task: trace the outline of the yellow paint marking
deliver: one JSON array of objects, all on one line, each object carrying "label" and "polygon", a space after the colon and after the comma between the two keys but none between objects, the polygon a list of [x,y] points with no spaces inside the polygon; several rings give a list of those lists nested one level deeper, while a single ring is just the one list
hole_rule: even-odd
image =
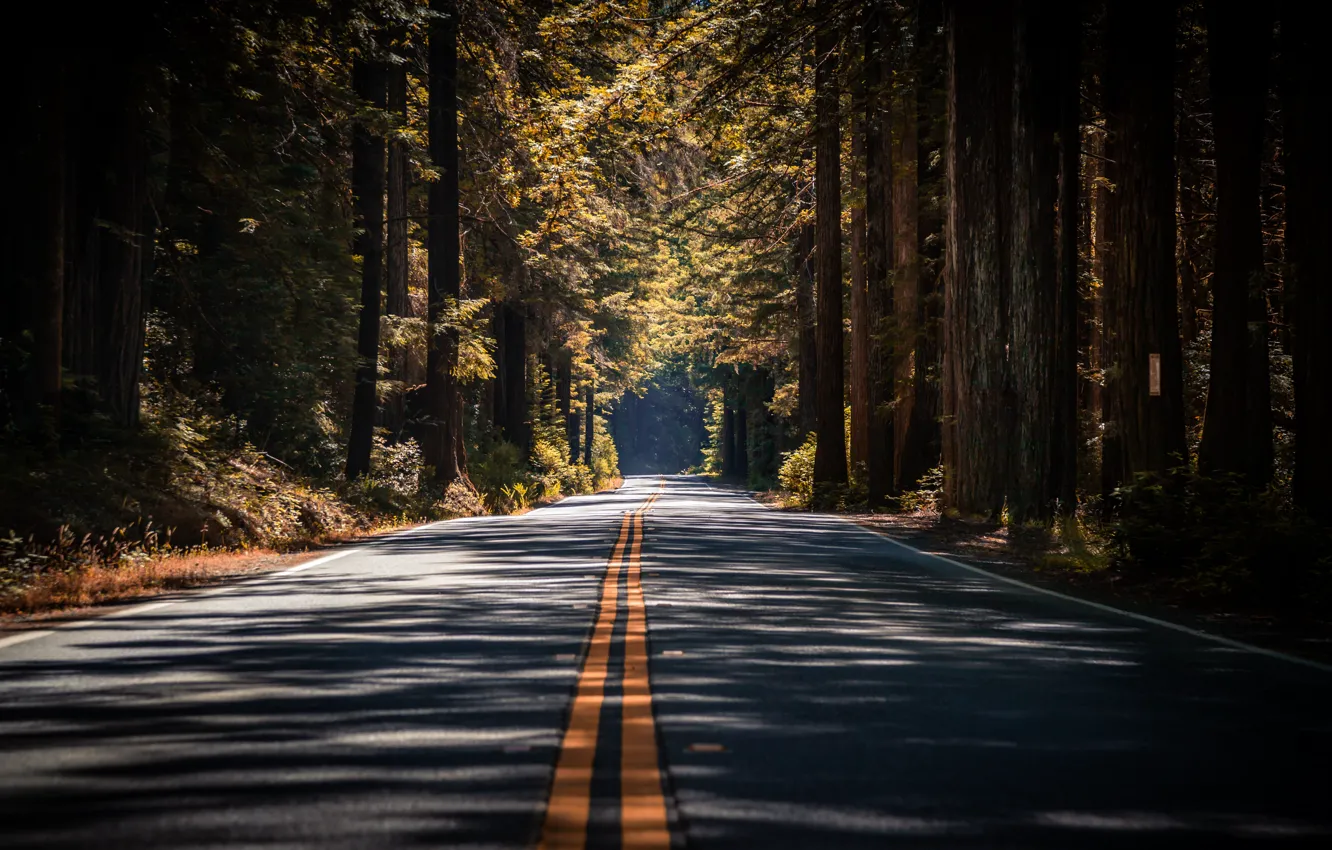
[{"label": "yellow paint marking", "polygon": [[641,583],[641,553],[643,517],[665,489],[664,478],[659,491],[651,495],[639,509],[625,515],[602,583],[600,608],[588,654],[581,671],[568,724],[560,749],[539,847],[543,850],[584,850],[591,807],[591,784],[612,639],[617,612],[618,586],[621,569],[627,570],[628,607],[622,709],[621,808],[622,837],[624,848],[669,848],[670,840],[649,687],[645,607]]},{"label": "yellow paint marking", "polygon": [[568,726],[563,739],[555,771],[540,844],[542,850],[581,850],[585,845],[591,801],[591,783],[612,635],[616,614],[619,575],[631,523],[631,515],[626,514],[602,584],[601,606],[586,660],[580,675]]},{"label": "yellow paint marking", "polygon": [[650,502],[635,515],[635,532],[627,562],[628,620],[625,642],[625,668],[623,680],[621,785],[621,809],[622,843],[625,848],[670,848],[670,838],[659,763],[655,724],[652,709],[648,665],[645,607],[641,581],[641,553],[643,514],[650,506]]}]

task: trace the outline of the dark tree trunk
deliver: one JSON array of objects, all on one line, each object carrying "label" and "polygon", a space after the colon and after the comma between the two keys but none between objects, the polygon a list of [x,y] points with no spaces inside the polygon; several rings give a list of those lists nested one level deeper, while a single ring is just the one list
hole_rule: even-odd
[{"label": "dark tree trunk", "polygon": [[948,172],[948,275],[945,285],[944,369],[944,450],[946,504],[966,514],[997,517],[1002,509],[1009,467],[1013,412],[1008,362],[1010,278],[1007,227],[1010,217],[1012,33],[1011,14],[1006,5],[979,0],[951,0],[945,5],[948,20],[949,116],[947,152]]},{"label": "dark tree trunk", "polygon": [[1328,202],[1332,189],[1327,143],[1332,136],[1324,77],[1322,30],[1316,23],[1316,6],[1294,0],[1285,0],[1282,6],[1282,49],[1284,65],[1282,96],[1287,197],[1287,294],[1292,325],[1295,405],[1295,449],[1294,494],[1297,503],[1322,522],[1332,522],[1332,393],[1327,388],[1332,369],[1332,265],[1328,258],[1328,234],[1332,232]]},{"label": "dark tree trunk", "polygon": [[748,424],[746,405],[747,401],[742,393],[734,415],[734,440],[735,444],[734,453],[736,472],[736,476],[743,485],[748,486],[749,469]]},{"label": "dark tree trunk", "polygon": [[1268,327],[1264,277],[1260,189],[1267,69],[1272,20],[1264,5],[1236,4],[1214,0],[1208,6],[1208,45],[1216,162],[1216,220],[1210,379],[1203,434],[1199,449],[1199,470],[1235,474],[1242,476],[1250,486],[1261,489],[1272,479],[1273,445],[1268,348]]},{"label": "dark tree trunk", "polygon": [[[1057,500],[1067,498],[1063,470],[1073,465],[1074,440],[1066,431],[1076,423],[1076,224],[1078,155],[1076,106],[1077,90],[1076,61],[1067,62],[1068,44],[1076,42],[1076,10],[1057,0],[1019,0],[1015,3],[1012,150],[1012,226],[1009,258],[1012,292],[1009,349],[1016,418],[1015,447],[1007,501],[1013,522],[1048,519]],[[1071,123],[1065,118],[1071,87],[1074,111]]]},{"label": "dark tree trunk", "polygon": [[[409,253],[407,200],[410,186],[410,166],[406,142],[395,135],[388,143],[386,313],[391,317],[408,318],[411,314],[408,286]],[[400,437],[405,423],[404,397],[407,378],[407,350],[399,345],[393,353],[391,379],[399,385],[388,397],[385,407],[385,422],[394,442]],[[402,127],[407,123],[407,75],[405,65],[398,64],[389,70],[388,81],[387,108]]]},{"label": "dark tree trunk", "polygon": [[1197,121],[1186,116],[1181,116],[1177,158],[1178,170],[1178,225],[1177,270],[1179,286],[1182,340],[1187,345],[1198,338],[1198,308],[1200,287],[1197,257],[1202,206],[1200,199],[1202,184],[1200,169],[1201,152],[1197,135],[1201,129]]},{"label": "dark tree trunk", "polygon": [[893,398],[894,350],[897,334],[893,322],[896,303],[894,267],[895,223],[891,66],[885,8],[875,8],[867,18],[864,65],[866,188],[865,214],[867,233],[865,268],[865,299],[866,323],[865,382],[867,414],[866,457],[869,504],[878,506],[893,489],[893,414],[890,407]]},{"label": "dark tree trunk", "polygon": [[[849,399],[851,411],[849,458],[852,469],[868,468],[871,411],[870,406],[869,367],[871,325],[868,313],[866,273],[867,268],[866,245],[867,210],[866,189],[866,145],[878,140],[865,138],[869,125],[863,111],[872,101],[867,98],[867,79],[870,62],[876,59],[868,51],[859,68],[853,71],[851,131],[851,158],[849,169],[852,198],[850,214],[850,297],[851,343]],[[866,25],[872,25],[867,16]]]},{"label": "dark tree trunk", "polygon": [[458,436],[454,432],[459,416],[460,397],[454,372],[458,361],[458,330],[443,326],[460,298],[461,278],[459,228],[459,163],[457,109],[457,9],[455,0],[429,0],[433,14],[429,26],[429,153],[439,176],[429,189],[428,268],[428,344],[426,394],[427,425],[422,443],[424,462],[433,468],[436,480],[445,486],[466,476],[457,450]]},{"label": "dark tree trunk", "polygon": [[527,400],[527,360],[526,307],[520,303],[505,302],[503,309],[504,315],[504,347],[503,365],[504,419],[501,431],[502,438],[518,447],[522,457],[526,459],[530,450],[529,411]]},{"label": "dark tree trunk", "polygon": [[[1110,486],[1130,480],[1138,473],[1161,473],[1181,463],[1185,454],[1182,388],[1182,365],[1175,280],[1173,75],[1175,14],[1174,3],[1157,0],[1111,0],[1107,16],[1105,87],[1107,177],[1114,188],[1107,196],[1104,246],[1106,250],[1105,310],[1107,415],[1103,481]],[[1159,357],[1160,396],[1149,394],[1152,355]]]},{"label": "dark tree trunk", "polygon": [[[940,334],[942,302],[937,274],[926,269],[925,258],[939,252],[934,246],[942,242],[943,218],[932,211],[927,216],[919,196],[931,176],[931,160],[939,153],[934,128],[947,111],[938,94],[945,88],[945,41],[938,33],[942,20],[941,0],[921,0],[917,5],[918,22],[914,29],[910,82],[902,88],[902,107],[893,111],[902,133],[894,197],[895,220],[898,231],[897,281],[903,299],[895,309],[906,324],[909,349],[899,358],[900,368],[909,378],[902,392],[910,399],[906,407],[900,406],[895,421],[900,446],[895,463],[898,489],[914,488],[923,476],[938,465],[941,451]],[[914,296],[914,307],[908,309],[904,301]]]},{"label": "dark tree trunk", "polygon": [[590,381],[586,388],[585,403],[585,425],[583,445],[584,462],[588,467],[592,466],[594,445],[595,385]]},{"label": "dark tree trunk", "polygon": [[570,355],[563,350],[555,355],[557,359],[556,394],[560,420],[565,430],[567,449],[570,462],[578,462],[578,418],[572,409],[572,372]]},{"label": "dark tree trunk", "polygon": [[[346,471],[348,481],[369,473],[377,402],[377,369],[383,260],[385,168],[385,140],[363,122],[353,129],[351,183],[356,229],[354,253],[361,255],[361,306],[357,347],[358,357]],[[385,68],[380,64],[359,59],[353,63],[352,76],[353,88],[358,98],[375,109],[385,108],[386,82]]]},{"label": "dark tree trunk", "polygon": [[[910,462],[904,457],[916,406],[915,378],[917,341],[923,330],[921,322],[919,235],[919,172],[917,159],[919,152],[917,102],[918,79],[915,64],[919,57],[917,51],[907,66],[897,71],[891,115],[893,128],[892,148],[893,176],[891,191],[893,237],[891,241],[893,260],[894,364],[893,384],[896,401],[893,411],[891,442],[894,488],[899,490],[914,485],[904,474]],[[919,28],[913,25],[911,35],[913,42],[919,37]]]},{"label": "dark tree trunk", "polygon": [[734,409],[727,402],[723,408],[723,414],[721,432],[719,436],[720,449],[721,473],[723,478],[734,478],[736,473]]},{"label": "dark tree trunk", "polygon": [[1076,508],[1079,449],[1079,318],[1083,310],[1080,289],[1079,237],[1081,218],[1081,159],[1082,155],[1080,58],[1081,2],[1056,4],[1051,12],[1058,46],[1054,72],[1058,117],[1056,140],[1059,160],[1057,228],[1058,340],[1055,362],[1055,451],[1052,475],[1061,513],[1071,515]]},{"label": "dark tree trunk", "polygon": [[504,302],[492,300],[490,304],[492,333],[495,341],[494,360],[494,376],[490,383],[491,423],[494,433],[502,437],[504,428],[507,421],[506,404],[507,399],[506,380],[507,371],[506,362],[506,354],[507,346],[505,332],[507,326]]},{"label": "dark tree trunk", "polygon": [[844,409],[843,309],[840,152],[841,144],[838,80],[838,32],[832,15],[833,0],[818,0],[824,23],[816,37],[815,103],[816,107],[816,201],[817,279],[816,327],[817,373],[815,424],[818,438],[814,466],[815,484],[840,485],[847,481],[847,466]]},{"label": "dark tree trunk", "polygon": [[[63,62],[57,59],[42,81],[40,137],[41,153],[39,171],[42,183],[37,207],[39,239],[35,248],[40,263],[36,281],[37,289],[33,324],[35,400],[46,408],[53,431],[59,428],[62,379],[66,217],[66,127],[65,78]],[[16,250],[26,250],[28,246],[15,245]]]},{"label": "dark tree trunk", "polygon": [[796,269],[795,308],[798,333],[797,342],[798,376],[798,430],[801,443],[815,427],[817,373],[816,328],[814,308],[814,224],[808,224],[799,229],[796,245]]}]

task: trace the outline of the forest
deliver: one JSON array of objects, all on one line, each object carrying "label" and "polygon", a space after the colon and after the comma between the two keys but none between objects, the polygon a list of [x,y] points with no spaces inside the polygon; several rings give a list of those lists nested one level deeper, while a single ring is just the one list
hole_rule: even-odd
[{"label": "forest", "polygon": [[3,143],[11,174],[0,248],[0,593],[42,571],[135,558],[171,547],[295,546],[356,528],[500,511],[615,486],[622,474],[697,472],[756,491],[779,491],[786,507],[849,512],[937,512],[940,521],[1025,529],[1135,575],[1160,577],[1207,594],[1309,613],[1332,598],[1332,436],[1332,269],[1329,265],[1328,85],[1316,49],[1315,4],[1177,0],[237,0],[143,1],[43,11],[3,59],[17,89]]}]

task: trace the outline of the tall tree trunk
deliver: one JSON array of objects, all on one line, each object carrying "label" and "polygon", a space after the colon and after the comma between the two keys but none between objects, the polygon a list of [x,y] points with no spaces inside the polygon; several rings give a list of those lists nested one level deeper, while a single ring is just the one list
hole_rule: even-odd
[{"label": "tall tree trunk", "polygon": [[494,376],[491,382],[491,423],[494,433],[502,437],[507,419],[506,405],[507,401],[506,378],[507,374],[506,357],[507,346],[505,333],[507,325],[504,305],[503,301],[493,300],[489,304],[491,311],[491,329],[495,341],[494,358]]},{"label": "tall tree trunk", "polygon": [[813,478],[816,484],[844,484],[847,479],[847,466],[844,409],[844,355],[840,153],[841,143],[838,80],[838,32],[833,12],[833,0],[818,0],[823,24],[816,37],[815,105],[816,109],[816,162],[817,322],[816,326],[817,374],[815,423],[817,439]]},{"label": "tall tree trunk", "polygon": [[578,419],[572,410],[572,376],[571,359],[568,352],[561,350],[555,355],[557,360],[556,392],[560,423],[564,428],[569,461],[576,463],[578,459]]},{"label": "tall tree trunk", "polygon": [[733,478],[736,474],[734,409],[727,400],[723,405],[723,413],[721,431],[719,435],[721,470],[723,478]]},{"label": "tall tree trunk", "polygon": [[[358,357],[346,470],[347,480],[353,480],[369,472],[377,403],[377,369],[382,281],[384,227],[385,155],[384,139],[362,121],[353,129],[351,181],[357,232],[354,250],[361,258],[361,306],[357,347]],[[377,110],[385,108],[386,80],[385,68],[380,63],[357,59],[352,68],[353,88],[358,98]]]},{"label": "tall tree trunk", "polygon": [[505,349],[503,361],[505,371],[503,382],[505,418],[502,429],[503,438],[517,447],[525,460],[530,452],[530,413],[527,397],[527,359],[526,307],[523,303],[504,302],[504,341]]},{"label": "tall tree trunk", "polygon": [[1182,339],[1185,344],[1193,343],[1198,338],[1198,300],[1199,280],[1196,254],[1200,227],[1202,180],[1200,170],[1201,151],[1198,135],[1201,129],[1196,119],[1189,116],[1180,116],[1180,135],[1177,146],[1178,180],[1178,223],[1177,270],[1179,289]]},{"label": "tall tree trunk", "polygon": [[1264,278],[1260,188],[1267,69],[1272,22],[1265,6],[1212,0],[1208,7],[1208,46],[1216,157],[1216,217],[1210,381],[1203,433],[1199,451],[1200,470],[1241,475],[1250,486],[1261,489],[1271,480],[1273,444],[1268,353],[1268,328]]},{"label": "tall tree trunk", "polygon": [[850,285],[851,348],[850,369],[850,462],[853,470],[868,465],[871,414],[869,381],[870,327],[867,299],[866,217],[867,213],[866,182],[866,151],[868,126],[862,111],[871,102],[867,99],[866,78],[872,57],[866,54],[857,74],[853,72],[851,131],[851,158],[849,169],[852,198],[850,214]]},{"label": "tall tree trunk", "polygon": [[593,461],[594,441],[595,432],[594,428],[595,404],[595,383],[590,379],[585,391],[585,422],[583,446],[584,462],[590,469]]},{"label": "tall tree trunk", "polygon": [[749,456],[748,423],[745,393],[742,392],[735,410],[734,419],[734,436],[735,444],[734,453],[736,469],[736,476],[743,485],[748,486],[749,470]]},{"label": "tall tree trunk", "polygon": [[[33,323],[35,399],[46,408],[53,431],[59,428],[62,379],[64,294],[65,281],[66,193],[65,177],[67,152],[65,88],[67,84],[63,59],[56,58],[54,65],[42,80],[42,93],[40,134],[41,154],[40,176],[42,181],[37,212],[40,237],[36,249],[40,261]],[[14,246],[19,251],[27,246]]]},{"label": "tall tree trunk", "polygon": [[949,78],[948,175],[948,275],[945,285],[944,369],[944,424],[945,500],[962,513],[997,517],[1002,509],[1009,466],[1013,413],[1008,355],[1010,280],[1007,225],[1010,217],[1012,29],[1010,8],[983,0],[951,0],[946,4]]},{"label": "tall tree trunk", "polygon": [[444,326],[460,297],[461,279],[459,228],[459,163],[457,109],[457,47],[458,25],[456,0],[429,0],[433,14],[429,26],[429,144],[431,159],[440,176],[430,186],[428,202],[428,348],[425,410],[429,420],[423,436],[423,456],[426,464],[433,467],[436,480],[445,486],[465,476],[465,468],[460,465],[455,430],[460,399],[455,372],[458,360],[458,330]]},{"label": "tall tree trunk", "polygon": [[797,236],[795,258],[796,268],[795,305],[797,329],[798,388],[798,430],[801,443],[815,428],[817,372],[816,329],[814,306],[814,224],[800,226]]},{"label": "tall tree trunk", "polygon": [[1292,322],[1296,436],[1295,447],[1294,495],[1298,504],[1319,520],[1332,523],[1332,432],[1332,394],[1328,390],[1328,376],[1332,374],[1332,265],[1329,261],[1328,235],[1332,230],[1327,199],[1332,195],[1332,180],[1326,146],[1332,136],[1326,90],[1320,72],[1324,66],[1321,28],[1316,25],[1316,7],[1296,0],[1283,0],[1281,28],[1284,69],[1282,97],[1287,198],[1286,252],[1288,267],[1286,283]]},{"label": "tall tree trunk", "polygon": [[[1074,465],[1075,440],[1066,432],[1076,423],[1076,230],[1078,145],[1076,61],[1068,62],[1069,45],[1076,42],[1077,10],[1058,0],[1017,0],[1015,6],[1012,147],[1012,225],[1009,261],[1012,291],[1009,350],[1016,419],[1015,447],[1007,501],[1013,522],[1050,518],[1055,501],[1067,497],[1062,473]],[[1073,101],[1071,123],[1067,118],[1070,87]]]},{"label": "tall tree trunk", "polygon": [[[925,365],[917,362],[917,342],[923,331],[921,320],[919,233],[919,156],[918,83],[915,61],[920,57],[918,51],[906,66],[897,71],[891,114],[893,126],[892,150],[893,168],[892,194],[893,308],[896,317],[893,339],[897,346],[893,381],[896,401],[893,411],[893,461],[895,489],[914,486],[916,480],[906,478],[910,461],[905,457],[916,406],[916,369]],[[919,27],[912,26],[912,41],[918,38]]]},{"label": "tall tree trunk", "polygon": [[[395,134],[388,143],[386,313],[390,316],[407,319],[411,314],[408,286],[409,249],[408,207],[407,202],[410,185],[410,165],[406,141]],[[405,426],[405,384],[407,380],[407,350],[400,344],[393,353],[391,379],[400,385],[388,397],[385,407],[385,421],[392,439],[396,442]],[[405,65],[399,64],[390,69],[388,77],[387,109],[404,128],[407,123],[407,75]]]},{"label": "tall tree trunk", "polygon": [[[916,306],[909,313],[904,305],[897,305],[897,313],[906,324],[909,350],[899,357],[902,370],[909,370],[909,406],[901,408],[898,417],[901,446],[895,461],[898,489],[911,489],[939,463],[941,448],[941,347],[940,343],[942,300],[939,277],[932,267],[927,270],[925,259],[939,253],[943,240],[944,217],[930,208],[928,215],[919,200],[920,192],[934,193],[934,157],[946,160],[936,138],[935,125],[945,122],[946,40],[939,35],[943,19],[942,0],[920,0],[916,4],[917,19],[912,36],[912,59],[909,70],[915,97],[906,100],[909,89],[903,88],[903,106],[893,111],[902,127],[902,157],[898,159],[899,182],[894,190],[895,222],[899,206],[903,212],[896,246],[900,259],[911,258],[915,262],[899,267],[897,281],[903,285],[904,300],[914,288]],[[908,125],[916,126],[912,139],[906,139]],[[903,227],[910,221],[912,237]],[[912,238],[910,245],[903,245],[901,239]]]},{"label": "tall tree trunk", "polygon": [[894,490],[893,415],[890,405],[893,399],[894,349],[898,334],[893,322],[896,303],[894,265],[895,253],[893,129],[891,47],[888,38],[887,8],[877,6],[866,19],[864,60],[866,189],[865,214],[867,233],[865,266],[866,358],[867,450],[868,494],[871,505],[878,505]]},{"label": "tall tree trunk", "polygon": [[1061,512],[1069,516],[1076,508],[1079,450],[1079,321],[1083,308],[1080,288],[1081,162],[1082,157],[1080,52],[1081,2],[1058,3],[1048,10],[1052,17],[1052,36],[1056,41],[1056,66],[1053,70],[1058,116],[1055,142],[1059,158],[1057,228],[1058,338],[1054,380],[1056,413],[1052,477]]},{"label": "tall tree trunk", "polygon": [[[1105,231],[1106,262],[1105,305],[1107,419],[1103,482],[1110,486],[1132,480],[1137,473],[1161,473],[1180,463],[1185,453],[1182,388],[1182,364],[1175,283],[1173,73],[1175,18],[1174,3],[1157,0],[1111,0],[1107,16],[1105,87],[1107,177],[1114,189],[1107,197]],[[1151,395],[1150,380],[1154,357],[1159,364],[1160,395]]]}]

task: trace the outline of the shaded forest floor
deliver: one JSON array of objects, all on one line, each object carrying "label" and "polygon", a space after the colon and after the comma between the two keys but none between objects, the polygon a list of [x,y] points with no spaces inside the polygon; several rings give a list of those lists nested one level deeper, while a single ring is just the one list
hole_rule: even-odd
[{"label": "shaded forest floor", "polygon": [[[956,519],[931,510],[902,513],[865,512],[863,508],[839,513],[850,520],[929,554],[940,555],[1043,588],[1260,646],[1332,664],[1332,620],[1324,614],[1326,605],[1294,610],[1253,603],[1233,595],[1217,595],[1182,576],[1156,575],[1112,558],[1103,541],[1077,538],[1071,544],[1042,528],[1018,528],[992,523]],[[779,492],[755,493],[759,501],[778,510],[802,510],[788,505]]]}]

